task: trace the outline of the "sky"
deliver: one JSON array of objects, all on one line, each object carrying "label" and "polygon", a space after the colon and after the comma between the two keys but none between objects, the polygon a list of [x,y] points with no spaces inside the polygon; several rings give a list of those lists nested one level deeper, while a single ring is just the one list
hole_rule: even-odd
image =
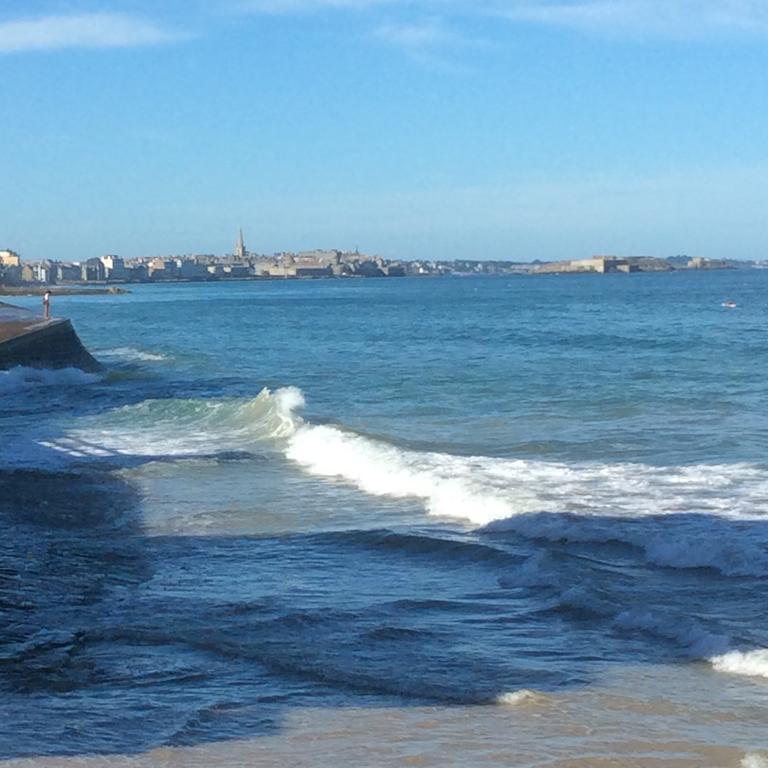
[{"label": "sky", "polygon": [[362,251],[390,258],[545,260],[584,258],[594,254],[768,258],[768,0],[0,0],[0,248],[13,248],[26,259],[78,260],[109,253],[133,256],[231,252],[240,226],[249,250],[260,253],[327,248]]}]

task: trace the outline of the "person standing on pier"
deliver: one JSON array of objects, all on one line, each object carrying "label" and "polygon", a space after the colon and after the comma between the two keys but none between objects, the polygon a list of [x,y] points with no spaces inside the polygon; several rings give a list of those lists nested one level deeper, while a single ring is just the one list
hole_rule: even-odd
[{"label": "person standing on pier", "polygon": [[51,292],[47,290],[44,292],[42,301],[44,312],[44,318],[49,320],[50,316],[50,302]]}]

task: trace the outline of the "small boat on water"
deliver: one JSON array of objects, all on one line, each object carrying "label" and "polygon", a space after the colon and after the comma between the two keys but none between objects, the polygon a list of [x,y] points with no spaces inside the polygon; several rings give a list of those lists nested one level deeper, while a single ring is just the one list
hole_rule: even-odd
[{"label": "small boat on water", "polygon": [[722,301],[722,306],[729,309],[736,308],[737,306],[736,302],[731,300],[727,300],[723,302]]}]

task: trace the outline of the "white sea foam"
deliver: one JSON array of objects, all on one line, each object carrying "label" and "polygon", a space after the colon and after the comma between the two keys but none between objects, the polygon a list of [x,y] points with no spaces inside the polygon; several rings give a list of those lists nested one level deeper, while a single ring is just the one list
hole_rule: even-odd
[{"label": "white sea foam", "polygon": [[741,762],[741,768],[768,768],[768,753],[762,753],[752,752],[745,755]]},{"label": "white sea foam", "polygon": [[530,689],[521,689],[515,691],[505,692],[498,695],[495,700],[495,703],[501,706],[515,706],[535,704],[540,704],[545,702],[549,699],[546,695]]},{"label": "white sea foam", "polygon": [[14,394],[28,390],[40,389],[40,388],[80,386],[94,383],[100,380],[100,375],[88,373],[76,368],[48,369],[18,366],[5,371],[0,371],[0,396]]},{"label": "white sea foam", "polygon": [[758,649],[749,651],[732,651],[712,657],[710,661],[716,671],[740,675],[762,677],[768,678],[768,649]]},{"label": "white sea foam", "polygon": [[[463,519],[492,531],[512,531],[530,538],[592,542],[621,541],[643,548],[650,563],[677,568],[710,567],[732,576],[768,576],[768,541],[753,528],[734,528],[723,520],[765,520],[768,513],[768,475],[762,467],[745,464],[668,467],[634,464],[565,463],[461,456],[407,450],[333,427],[299,423],[286,448],[286,455],[311,474],[339,479],[373,495],[420,498],[429,514]],[[636,523],[649,516],[665,516],[669,522],[650,531]]]},{"label": "white sea foam", "polygon": [[[570,512],[577,516],[638,518],[644,516],[689,512],[739,518],[764,518],[768,511],[768,474],[761,468],[748,464],[659,467],[637,464],[582,464],[458,456],[407,450],[333,427],[299,423],[286,450],[287,456],[312,474],[342,479],[373,495],[422,498],[430,514],[461,518],[482,526],[529,512]],[[701,565],[709,565],[706,552],[675,552],[655,541],[654,555],[660,562],[681,557],[701,560]],[[578,530],[562,531],[559,522],[552,522],[558,529],[547,532],[543,521],[542,536],[579,536]],[[603,531],[607,539],[611,538],[610,530]]]},{"label": "white sea foam", "polygon": [[121,360],[128,361],[155,362],[166,361],[170,359],[169,356],[161,353],[144,350],[134,347],[126,346],[103,350],[98,350],[97,354],[100,358]]}]

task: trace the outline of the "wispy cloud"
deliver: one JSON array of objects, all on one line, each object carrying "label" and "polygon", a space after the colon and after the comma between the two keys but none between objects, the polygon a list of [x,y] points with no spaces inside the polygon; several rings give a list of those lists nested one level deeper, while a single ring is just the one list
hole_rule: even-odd
[{"label": "wispy cloud", "polygon": [[364,11],[376,8],[425,15],[436,14],[450,18],[464,18],[503,17],[513,22],[565,27],[580,31],[614,35],[638,35],[676,37],[703,37],[715,35],[768,35],[768,0],[232,0],[240,10],[265,13],[299,13],[327,11]]},{"label": "wispy cloud", "polygon": [[10,53],[69,48],[117,48],[159,44],[179,39],[185,36],[169,31],[148,20],[123,14],[111,13],[90,13],[77,15],[51,15],[33,18],[0,22],[0,53]]},{"label": "wispy cloud", "polygon": [[727,34],[768,35],[768,4],[763,0],[573,0],[569,2],[546,0],[514,0],[496,3],[493,9],[511,21],[535,23],[614,35],[634,34],[673,37],[696,37]]},{"label": "wispy cloud", "polygon": [[383,24],[377,28],[374,33],[377,39],[400,49],[410,57],[434,68],[455,70],[463,68],[456,65],[454,55],[461,50],[488,45],[486,41],[470,36],[447,25],[444,19],[431,17],[415,22]]},{"label": "wispy cloud", "polygon": [[421,50],[427,48],[464,46],[472,43],[471,39],[456,31],[449,28],[443,20],[438,18],[430,18],[418,22],[382,25],[376,29],[376,36],[383,41],[411,50]]},{"label": "wispy cloud", "polygon": [[245,12],[249,12],[273,14],[281,14],[302,13],[329,10],[364,10],[377,6],[394,5],[399,4],[403,0],[238,0],[234,5],[235,9]]}]

